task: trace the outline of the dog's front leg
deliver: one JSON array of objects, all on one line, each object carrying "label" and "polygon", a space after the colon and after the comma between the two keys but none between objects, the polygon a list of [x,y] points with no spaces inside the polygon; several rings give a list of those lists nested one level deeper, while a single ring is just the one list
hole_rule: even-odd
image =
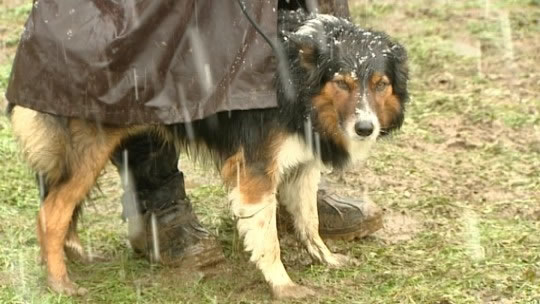
[{"label": "dog's front leg", "polygon": [[301,165],[287,176],[280,185],[279,192],[279,199],[281,204],[283,204],[292,217],[295,229],[299,238],[304,244],[307,250],[312,257],[319,261],[334,267],[344,266],[350,260],[346,256],[338,254],[334,254],[330,251],[321,238],[318,231],[319,225],[317,206],[317,193],[321,172],[320,166],[315,160],[306,164]]},{"label": "dog's front leg", "polygon": [[250,261],[254,263],[261,271],[265,279],[270,285],[274,298],[301,298],[314,294],[311,290],[305,287],[295,284],[288,275],[280,258],[280,248],[278,238],[276,223],[276,210],[277,206],[276,191],[275,187],[269,189],[255,189],[253,181],[255,177],[247,179],[241,178],[237,186],[233,188],[229,195],[232,211],[237,220],[237,226],[240,236],[244,238],[244,243],[246,251],[251,251],[251,256]]}]

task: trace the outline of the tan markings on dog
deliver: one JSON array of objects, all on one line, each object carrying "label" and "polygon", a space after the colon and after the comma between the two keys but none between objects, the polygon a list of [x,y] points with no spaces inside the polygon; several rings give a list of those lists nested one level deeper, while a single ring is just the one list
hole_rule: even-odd
[{"label": "tan markings on dog", "polygon": [[263,196],[267,195],[272,192],[272,189],[276,187],[276,175],[277,169],[275,160],[272,157],[276,148],[277,143],[280,143],[282,136],[278,134],[269,137],[266,141],[266,147],[267,155],[264,155],[262,160],[265,164],[263,170],[251,168],[249,163],[246,162],[242,148],[235,154],[226,160],[221,170],[224,183],[231,188],[237,188],[243,197],[243,202],[254,204],[260,202]]},{"label": "tan markings on dog", "polygon": [[64,251],[67,258],[71,261],[76,261],[86,263],[92,261],[92,257],[87,254],[84,250],[77,232],[77,228],[78,218],[80,214],[80,211],[77,211],[77,208],[83,208],[79,205],[74,212],[71,219],[68,230],[65,240],[64,245]]},{"label": "tan markings on dog", "polygon": [[77,236],[72,234],[67,238],[74,211],[78,203],[82,201],[95,182],[99,174],[122,139],[133,133],[143,131],[144,127],[116,128],[99,127],[95,124],[76,119],[66,120],[60,120],[53,116],[20,107],[15,107],[12,114],[13,131],[29,163],[34,169],[47,177],[47,184],[49,191],[39,211],[37,223],[38,238],[41,246],[42,258],[47,264],[49,286],[54,290],[72,295],[81,294],[85,292],[69,279],[64,258],[64,245],[75,246],[77,251],[83,251]]},{"label": "tan markings on dog", "polygon": [[29,165],[39,173],[47,173],[48,182],[55,184],[60,181],[69,169],[65,167],[66,163],[68,140],[68,136],[62,126],[51,121],[49,116],[37,112],[32,110],[20,107],[14,107],[11,118],[13,131],[22,149],[24,158],[28,161]]},{"label": "tan markings on dog", "polygon": [[49,283],[51,287],[70,294],[77,294],[81,292],[76,285],[69,280],[64,259],[64,247],[67,233],[72,219],[73,212],[78,203],[82,201],[95,182],[100,173],[116,147],[119,145],[121,139],[128,135],[128,129],[113,129],[103,128],[99,130],[95,125],[79,120],[72,120],[69,124],[69,131],[72,136],[69,149],[66,150],[66,158],[77,162],[73,166],[68,178],[64,182],[52,186],[40,209],[38,219],[38,230],[40,234],[41,245],[46,256]]},{"label": "tan markings on dog", "polygon": [[357,90],[357,84],[353,77],[346,75],[337,75],[333,80],[326,83],[323,87],[319,95],[313,98],[312,103],[315,109],[318,117],[319,129],[322,133],[333,138],[336,144],[343,146],[347,145],[346,139],[339,123],[354,115],[355,107],[356,103],[354,97]]},{"label": "tan markings on dog", "polygon": [[356,100],[354,100],[354,94],[357,90],[357,84],[355,79],[349,75],[336,75],[331,83],[335,91],[334,99],[334,105],[341,119],[344,120],[354,115],[355,112]]},{"label": "tan markings on dog", "polygon": [[375,100],[375,108],[378,119],[382,128],[389,128],[397,115],[398,116],[401,110],[401,106],[398,97],[393,93],[393,89],[390,81],[386,75],[375,73],[370,80],[369,88],[371,93]]},{"label": "tan markings on dog", "polygon": [[294,286],[280,259],[280,250],[276,225],[276,212],[277,204],[276,193],[279,170],[276,166],[276,160],[274,155],[278,153],[283,141],[283,137],[280,133],[270,136],[261,150],[266,153],[261,157],[267,161],[265,170],[257,169],[257,175],[254,168],[250,168],[250,164],[246,162],[244,154],[242,150],[227,159],[222,170],[224,181],[231,189],[229,197],[233,214],[238,218],[237,227],[240,235],[244,240],[245,250],[251,252],[250,261],[255,263],[271,286],[274,294],[279,296],[276,292],[285,286]]},{"label": "tan markings on dog", "polygon": [[238,152],[226,159],[223,165],[221,172],[222,178],[225,185],[232,188],[237,186],[239,182],[240,176],[241,174],[245,174],[245,166],[244,153],[242,148]]}]

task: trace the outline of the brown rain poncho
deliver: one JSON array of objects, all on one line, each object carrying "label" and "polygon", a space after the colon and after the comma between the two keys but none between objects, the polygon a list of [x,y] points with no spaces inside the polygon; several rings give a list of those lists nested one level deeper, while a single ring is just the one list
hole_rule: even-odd
[{"label": "brown rain poncho", "polygon": [[[169,123],[185,122],[206,117],[220,111],[275,107],[277,103],[272,81],[276,64],[271,48],[245,17],[235,0],[36,0],[19,45],[6,95],[9,102],[44,112],[71,117],[80,117],[108,124]],[[248,13],[270,39],[276,39],[278,0],[244,0]],[[321,10],[337,10],[343,14],[349,13],[345,0],[332,1],[322,0]],[[284,1],[279,5],[294,8],[298,0]]]}]

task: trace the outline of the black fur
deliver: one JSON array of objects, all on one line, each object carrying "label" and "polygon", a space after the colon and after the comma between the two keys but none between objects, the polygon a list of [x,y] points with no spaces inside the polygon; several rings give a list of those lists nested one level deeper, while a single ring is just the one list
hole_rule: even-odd
[{"label": "black fur", "polygon": [[11,115],[15,106],[15,104],[9,103],[8,102],[5,112],[7,117],[11,117]]},{"label": "black fur", "polygon": [[[295,33],[299,27],[318,16],[300,11],[281,11],[279,16],[280,36],[281,45],[286,56],[288,71],[279,73],[276,81],[279,109],[270,109],[226,112],[217,114],[203,120],[193,122],[190,126],[194,133],[194,138],[202,141],[213,151],[218,151],[218,159],[223,161],[243,147],[247,162],[254,166],[258,162],[268,162],[268,157],[261,150],[273,131],[283,131],[290,134],[297,134],[303,137],[311,132],[311,138],[319,138],[320,142],[312,141],[316,152],[315,145],[320,144],[320,156],[324,163],[336,167],[341,167],[349,162],[349,152],[335,142],[332,137],[317,131],[317,118],[312,107],[311,101],[314,96],[318,95],[325,83],[334,77],[335,73],[355,73],[361,81],[365,81],[375,72],[383,72],[390,77],[394,91],[399,98],[403,109],[408,98],[407,81],[406,52],[402,46],[390,40],[386,34],[362,29],[344,19],[334,17],[324,21],[317,37],[305,37]],[[315,56],[311,59],[313,68],[307,68],[301,64],[300,49],[308,48],[314,51]],[[385,134],[400,127],[403,122],[403,113],[392,122],[391,127],[381,131]],[[187,138],[186,125],[175,125],[174,132],[180,133],[181,137]],[[309,118],[313,127],[309,131],[304,129]],[[266,164],[260,163],[261,169]]]},{"label": "black fur", "polygon": [[[318,29],[323,34],[319,34],[315,37],[303,36],[294,33],[301,25],[317,17],[313,14],[306,14],[301,10],[290,12],[281,12],[280,17],[280,23],[285,47],[288,51],[288,56],[294,61],[290,63],[294,69],[299,67],[298,46],[315,50],[314,69],[310,71],[301,68],[295,73],[295,77],[303,77],[302,81],[294,83],[301,83],[305,87],[312,88],[311,92],[300,92],[299,96],[310,97],[316,92],[321,89],[323,84],[330,80],[335,73],[355,73],[362,82],[360,87],[365,87],[365,82],[375,72],[382,72],[390,77],[394,92],[398,96],[403,110],[409,98],[407,88],[408,74],[406,50],[399,44],[392,41],[388,35],[382,32],[363,29],[343,18],[331,18]],[[404,117],[404,111],[393,123],[391,127],[383,131],[388,133],[401,127]]]}]

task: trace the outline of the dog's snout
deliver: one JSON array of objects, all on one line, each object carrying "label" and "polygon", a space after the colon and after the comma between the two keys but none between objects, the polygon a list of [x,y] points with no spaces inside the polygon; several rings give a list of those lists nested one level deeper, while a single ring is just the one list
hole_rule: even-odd
[{"label": "dog's snout", "polygon": [[374,126],[372,122],[367,120],[360,120],[355,123],[355,131],[357,134],[357,135],[365,137],[369,136],[373,133],[374,129]]}]

